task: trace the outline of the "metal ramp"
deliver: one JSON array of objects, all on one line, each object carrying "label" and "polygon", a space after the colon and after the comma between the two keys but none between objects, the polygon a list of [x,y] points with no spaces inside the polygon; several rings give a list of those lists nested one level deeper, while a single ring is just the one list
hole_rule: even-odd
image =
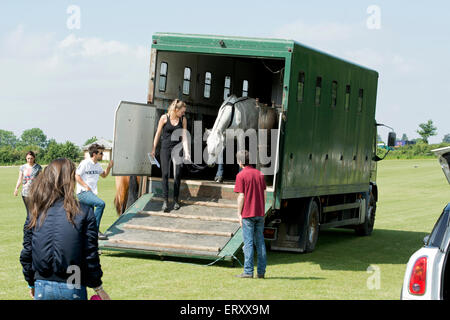
[{"label": "metal ramp", "polygon": [[[99,247],[103,250],[113,250],[156,255],[161,256],[171,256],[218,260],[234,261],[236,252],[242,247],[242,233],[236,213],[236,199],[237,195],[233,193],[234,184],[218,184],[207,181],[183,181],[180,190],[180,200],[181,208],[167,213],[162,212],[161,183],[161,178],[149,178],[149,188],[151,192],[140,197],[105,233],[109,239],[105,241],[99,241]],[[169,202],[169,209],[173,204]]]}]

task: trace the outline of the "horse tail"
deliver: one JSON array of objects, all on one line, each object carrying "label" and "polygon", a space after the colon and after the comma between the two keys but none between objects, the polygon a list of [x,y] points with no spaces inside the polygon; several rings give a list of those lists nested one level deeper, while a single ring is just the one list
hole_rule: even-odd
[{"label": "horse tail", "polygon": [[120,215],[126,210],[126,206],[128,198],[129,177],[125,176],[116,176],[115,183],[116,181],[116,192],[114,200],[114,204],[116,209],[117,214]]}]

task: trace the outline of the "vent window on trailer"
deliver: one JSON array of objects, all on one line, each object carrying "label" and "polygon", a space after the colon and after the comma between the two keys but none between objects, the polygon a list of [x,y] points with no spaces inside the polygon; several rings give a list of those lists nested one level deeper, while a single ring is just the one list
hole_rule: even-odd
[{"label": "vent window on trailer", "polygon": [[316,80],[315,97],[315,105],[318,106],[320,105],[321,101],[321,93],[322,81],[322,77],[317,77]]},{"label": "vent window on trailer", "polygon": [[331,94],[331,107],[334,108],[337,106],[337,98],[338,82],[336,81],[332,81]]},{"label": "vent window on trailer", "polygon": [[350,85],[346,85],[345,100],[345,111],[348,111],[350,107],[350,97],[351,89]]},{"label": "vent window on trailer", "polygon": [[360,112],[361,114],[363,107],[363,97],[364,91],[363,89],[359,89],[358,104],[358,112]]},{"label": "vent window on trailer", "polygon": [[242,95],[242,97],[248,97],[248,89],[249,85],[248,80],[243,80]]},{"label": "vent window on trailer", "polygon": [[166,62],[162,62],[160,66],[159,86],[159,90],[160,92],[164,92],[166,91],[167,77],[168,65]]},{"label": "vent window on trailer", "polygon": [[183,94],[185,95],[189,95],[190,91],[191,74],[191,70],[189,67],[185,67],[184,72],[183,90]]},{"label": "vent window on trailer", "polygon": [[206,72],[205,75],[205,79],[204,94],[204,98],[210,98],[211,96],[211,88],[212,76],[211,72]]},{"label": "vent window on trailer", "polygon": [[231,78],[230,76],[226,76],[225,78],[224,89],[224,97],[223,95],[224,101],[231,93]]},{"label": "vent window on trailer", "polygon": [[297,88],[297,100],[299,103],[303,102],[304,91],[305,75],[305,74],[302,70],[299,74]]}]

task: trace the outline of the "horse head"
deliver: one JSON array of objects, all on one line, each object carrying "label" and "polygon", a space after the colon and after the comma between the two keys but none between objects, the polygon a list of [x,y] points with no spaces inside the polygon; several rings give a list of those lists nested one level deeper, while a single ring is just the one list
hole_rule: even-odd
[{"label": "horse head", "polygon": [[206,130],[207,140],[207,152],[208,156],[206,162],[209,166],[213,166],[214,164],[218,162],[218,158],[224,148],[224,135],[220,132],[217,130]]}]

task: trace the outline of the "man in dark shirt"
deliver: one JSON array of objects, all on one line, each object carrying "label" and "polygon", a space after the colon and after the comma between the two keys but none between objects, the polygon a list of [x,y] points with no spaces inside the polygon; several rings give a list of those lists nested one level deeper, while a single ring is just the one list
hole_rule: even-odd
[{"label": "man in dark shirt", "polygon": [[245,150],[239,151],[236,156],[238,163],[242,170],[236,177],[234,192],[239,193],[237,202],[238,208],[237,212],[243,232],[244,248],[244,272],[236,277],[243,278],[253,278],[254,264],[253,260],[254,252],[254,246],[256,247],[257,255],[257,278],[264,278],[266,269],[266,251],[263,232],[264,228],[265,205],[266,199],[266,186],[264,176],[261,172],[250,165],[249,158],[249,152]]}]

